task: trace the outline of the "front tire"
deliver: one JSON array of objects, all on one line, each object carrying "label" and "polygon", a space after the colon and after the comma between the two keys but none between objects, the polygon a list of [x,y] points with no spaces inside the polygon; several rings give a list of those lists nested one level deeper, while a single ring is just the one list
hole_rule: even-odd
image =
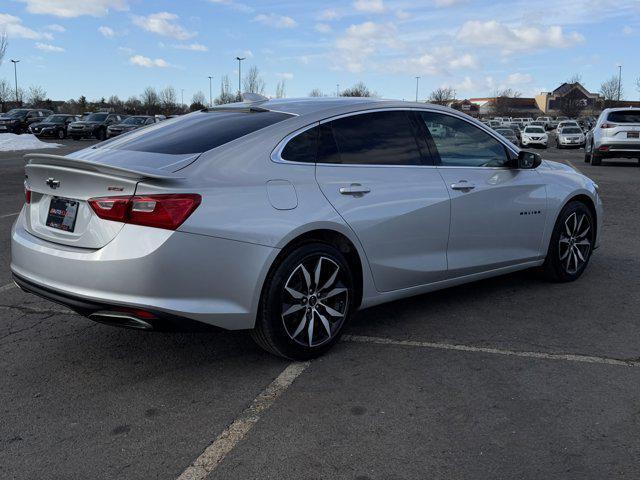
[{"label": "front tire", "polygon": [[572,201],[563,208],[556,222],[551,238],[543,269],[545,275],[549,280],[557,282],[569,282],[578,279],[582,274],[588,265],[595,241],[595,220],[590,210],[584,203],[577,201]]},{"label": "front tire", "polygon": [[66,136],[66,134],[64,130],[60,129],[57,134],[58,139],[63,140]]},{"label": "front tire", "polygon": [[299,247],[288,254],[268,275],[262,294],[255,327],[251,334],[258,345],[273,354],[295,360],[305,360],[322,355],[338,341],[345,325],[352,313],[354,301],[353,274],[344,256],[333,246],[321,243],[311,243]]}]

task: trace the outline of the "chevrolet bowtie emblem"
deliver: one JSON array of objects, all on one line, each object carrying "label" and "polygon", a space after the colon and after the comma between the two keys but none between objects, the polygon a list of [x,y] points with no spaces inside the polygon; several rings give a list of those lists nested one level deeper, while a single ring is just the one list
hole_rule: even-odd
[{"label": "chevrolet bowtie emblem", "polygon": [[60,185],[60,181],[53,178],[48,178],[46,181],[46,185],[48,185],[51,189],[55,189],[59,187]]}]

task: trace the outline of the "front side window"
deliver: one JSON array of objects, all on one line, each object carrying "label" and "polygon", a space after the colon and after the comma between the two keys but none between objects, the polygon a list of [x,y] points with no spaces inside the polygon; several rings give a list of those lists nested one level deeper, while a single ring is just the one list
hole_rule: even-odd
[{"label": "front side window", "polygon": [[489,167],[503,167],[509,160],[504,145],[486,132],[466,121],[449,115],[422,111],[421,115],[430,133],[440,158],[440,164],[444,166]]},{"label": "front side window", "polygon": [[404,111],[385,111],[353,115],[338,119],[325,124],[320,128],[318,162],[325,163],[336,163],[356,165],[422,165],[422,157],[418,145],[415,132],[408,113]]}]

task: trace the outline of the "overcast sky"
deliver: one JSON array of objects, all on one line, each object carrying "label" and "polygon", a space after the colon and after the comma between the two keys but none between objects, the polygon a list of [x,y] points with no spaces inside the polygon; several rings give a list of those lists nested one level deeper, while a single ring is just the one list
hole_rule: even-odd
[{"label": "overcast sky", "polygon": [[420,97],[425,98],[435,88],[446,85],[455,88],[459,98],[492,95],[498,88],[512,87],[526,96],[554,88],[577,72],[582,75],[584,86],[595,92],[602,81],[618,73],[617,64],[623,64],[623,83],[626,99],[640,98],[635,82],[640,75],[640,0],[560,0],[543,2],[527,0],[362,0],[286,1],[184,0],[2,0],[0,4],[0,32],[7,31],[10,43],[0,76],[13,82],[13,66],[8,59],[19,58],[18,79],[20,86],[41,85],[52,99],[77,98],[81,93],[92,99],[116,94],[124,98],[140,93],[148,85],[160,88],[170,85],[183,92],[187,102],[198,89],[208,95],[208,75],[213,75],[214,97],[219,90],[220,76],[228,74],[237,89],[237,54],[247,58],[242,67],[258,66],[267,84],[267,94],[274,94],[278,80],[285,79],[287,97],[304,96],[316,87],[329,94],[362,80],[381,97],[414,99],[416,76],[420,76]]}]

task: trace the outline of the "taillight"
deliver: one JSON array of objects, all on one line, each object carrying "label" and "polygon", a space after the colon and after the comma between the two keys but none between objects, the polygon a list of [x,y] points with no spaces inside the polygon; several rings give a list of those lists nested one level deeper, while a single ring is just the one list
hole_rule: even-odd
[{"label": "taillight", "polygon": [[30,204],[31,202],[31,190],[27,189],[29,188],[25,186],[24,190],[25,202],[26,204]]},{"label": "taillight", "polygon": [[201,203],[201,196],[197,194],[162,194],[158,195],[104,197],[89,199],[88,202],[98,217],[108,220],[151,227],[174,230],[182,224]]},{"label": "taillight", "polygon": [[616,124],[608,123],[603,123],[600,127],[600,128],[605,129],[614,128],[618,126]]}]

